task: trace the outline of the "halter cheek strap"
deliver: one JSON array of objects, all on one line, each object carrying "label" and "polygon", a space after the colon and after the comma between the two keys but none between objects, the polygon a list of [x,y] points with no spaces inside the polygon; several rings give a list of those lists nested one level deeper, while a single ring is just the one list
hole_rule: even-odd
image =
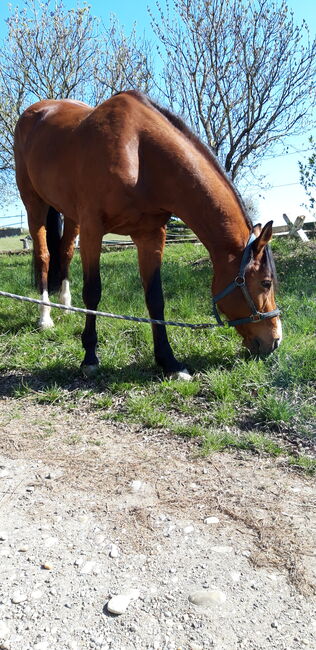
[{"label": "halter cheek strap", "polygon": [[[252,245],[256,237],[253,232],[250,236],[243,253],[239,272],[234,281],[229,284],[226,288],[219,293],[213,296],[213,312],[219,326],[227,325],[232,326],[242,325],[242,324],[259,322],[263,320],[277,316],[281,313],[278,308],[268,312],[262,312],[258,311],[251,297],[246,285],[245,276],[246,268],[250,260]],[[251,314],[245,317],[228,321],[223,321],[220,317],[216,303],[232,292],[236,288],[240,288],[251,310]]]}]

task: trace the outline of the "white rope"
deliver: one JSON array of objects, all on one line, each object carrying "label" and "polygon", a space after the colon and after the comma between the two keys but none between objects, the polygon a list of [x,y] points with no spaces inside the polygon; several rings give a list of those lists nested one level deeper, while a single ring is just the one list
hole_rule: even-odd
[{"label": "white rope", "polygon": [[18,295],[8,292],[0,291],[0,296],[5,297],[21,301],[59,309],[72,312],[117,319],[145,323],[183,327],[193,329],[201,329],[218,327],[218,324],[206,323],[198,324],[194,324],[182,322],[168,321],[146,318],[115,314],[113,313],[87,309],[64,305],[59,303],[55,303]]}]

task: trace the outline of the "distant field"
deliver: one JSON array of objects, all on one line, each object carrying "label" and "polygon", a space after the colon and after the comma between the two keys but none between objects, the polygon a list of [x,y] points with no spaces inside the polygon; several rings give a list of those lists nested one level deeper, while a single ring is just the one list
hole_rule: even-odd
[{"label": "distant field", "polygon": [[[23,245],[20,240],[26,235],[22,235],[20,236],[16,236],[10,237],[0,238],[0,251],[20,251],[23,249]],[[104,238],[104,240],[129,240],[130,238],[125,236],[112,234],[108,233]],[[30,242],[30,247],[32,247],[32,242]]]}]

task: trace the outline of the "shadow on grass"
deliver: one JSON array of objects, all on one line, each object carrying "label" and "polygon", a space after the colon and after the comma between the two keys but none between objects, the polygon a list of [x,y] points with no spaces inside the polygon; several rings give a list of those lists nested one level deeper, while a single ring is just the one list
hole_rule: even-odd
[{"label": "shadow on grass", "polygon": [[[134,362],[121,368],[114,368],[107,364],[101,364],[93,377],[85,377],[80,367],[75,365],[67,365],[59,362],[33,371],[25,371],[9,372],[0,376],[0,397],[12,396],[24,386],[33,391],[37,391],[54,386],[70,391],[81,390],[91,390],[97,393],[114,390],[118,391],[129,386],[145,386],[154,381],[161,381],[165,378],[161,369],[153,363],[141,364]],[[203,372],[211,368],[220,368],[231,369],[235,363],[236,357],[228,358],[212,357],[212,355],[193,355],[181,360],[192,375],[196,372]]]}]

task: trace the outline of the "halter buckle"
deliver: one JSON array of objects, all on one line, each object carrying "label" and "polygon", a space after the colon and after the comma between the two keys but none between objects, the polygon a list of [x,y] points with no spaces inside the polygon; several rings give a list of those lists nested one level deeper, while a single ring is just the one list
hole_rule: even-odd
[{"label": "halter buckle", "polygon": [[245,277],[243,276],[238,275],[238,277],[237,275],[234,281],[237,287],[241,287],[245,285]]},{"label": "halter buckle", "polygon": [[251,322],[259,322],[262,318],[262,317],[261,313],[257,312],[258,313],[252,314],[248,317],[251,319]]}]

